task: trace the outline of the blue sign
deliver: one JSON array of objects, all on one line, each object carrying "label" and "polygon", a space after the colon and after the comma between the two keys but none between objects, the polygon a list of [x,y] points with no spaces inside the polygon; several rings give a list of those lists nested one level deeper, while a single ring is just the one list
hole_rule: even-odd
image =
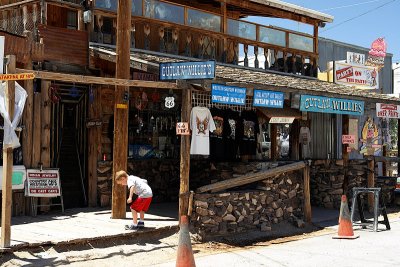
[{"label": "blue sign", "polygon": [[215,61],[206,61],[204,62],[180,62],[160,63],[159,72],[160,80],[177,80],[182,79],[180,80],[197,79],[215,79]]},{"label": "blue sign", "polygon": [[237,87],[233,86],[229,86],[218,84],[213,84],[211,85],[212,91],[212,102],[215,103],[227,104],[240,105],[245,105],[246,95],[246,88]]},{"label": "blue sign", "polygon": [[333,98],[327,97],[308,95],[301,95],[300,108],[301,111],[317,112],[324,113],[349,114],[347,115],[364,115],[364,101],[358,101],[354,100]]},{"label": "blue sign", "polygon": [[262,107],[283,108],[284,100],[284,94],[281,92],[270,91],[258,90],[254,90],[253,102],[253,106]]}]

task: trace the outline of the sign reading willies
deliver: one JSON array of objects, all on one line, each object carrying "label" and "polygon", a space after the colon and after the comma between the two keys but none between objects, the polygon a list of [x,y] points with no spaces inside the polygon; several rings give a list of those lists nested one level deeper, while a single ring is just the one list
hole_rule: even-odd
[{"label": "sign reading willies", "polygon": [[160,80],[174,80],[205,79],[215,79],[215,61],[206,61],[204,62],[178,62],[160,63],[159,70],[159,74]]},{"label": "sign reading willies", "polygon": [[308,95],[301,95],[300,107],[300,111],[314,112],[329,113],[341,114],[356,115],[364,115],[364,101],[358,101],[354,100],[333,98],[327,97]]}]

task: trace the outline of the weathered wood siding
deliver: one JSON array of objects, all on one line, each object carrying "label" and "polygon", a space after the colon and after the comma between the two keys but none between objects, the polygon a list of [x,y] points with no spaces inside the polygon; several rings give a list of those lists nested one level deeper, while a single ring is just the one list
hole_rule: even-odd
[{"label": "weathered wood siding", "polygon": [[44,25],[39,25],[38,28],[40,38],[43,38],[44,46],[44,51],[45,59],[51,61],[55,61],[62,62],[65,64],[74,64],[84,66],[88,66],[88,36],[87,32],[75,30],[66,29]]}]

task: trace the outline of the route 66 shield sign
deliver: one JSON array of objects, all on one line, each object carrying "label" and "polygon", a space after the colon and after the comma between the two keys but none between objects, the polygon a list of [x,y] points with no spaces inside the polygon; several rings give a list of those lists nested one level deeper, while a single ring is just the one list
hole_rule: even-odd
[{"label": "route 66 shield sign", "polygon": [[169,109],[173,108],[175,105],[175,98],[173,97],[165,97],[165,107]]}]

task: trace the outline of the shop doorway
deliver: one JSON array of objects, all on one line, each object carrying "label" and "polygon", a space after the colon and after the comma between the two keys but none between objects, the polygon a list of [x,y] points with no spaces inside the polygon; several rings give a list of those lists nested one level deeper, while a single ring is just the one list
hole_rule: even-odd
[{"label": "shop doorway", "polygon": [[68,84],[53,84],[54,89],[57,93],[59,97],[53,107],[53,121],[52,148],[52,165],[59,169],[64,205],[65,208],[75,208],[87,206],[87,184],[86,167],[87,163],[86,156],[86,148],[87,142],[85,122],[87,106],[87,95],[88,87],[84,86],[79,86]]}]

